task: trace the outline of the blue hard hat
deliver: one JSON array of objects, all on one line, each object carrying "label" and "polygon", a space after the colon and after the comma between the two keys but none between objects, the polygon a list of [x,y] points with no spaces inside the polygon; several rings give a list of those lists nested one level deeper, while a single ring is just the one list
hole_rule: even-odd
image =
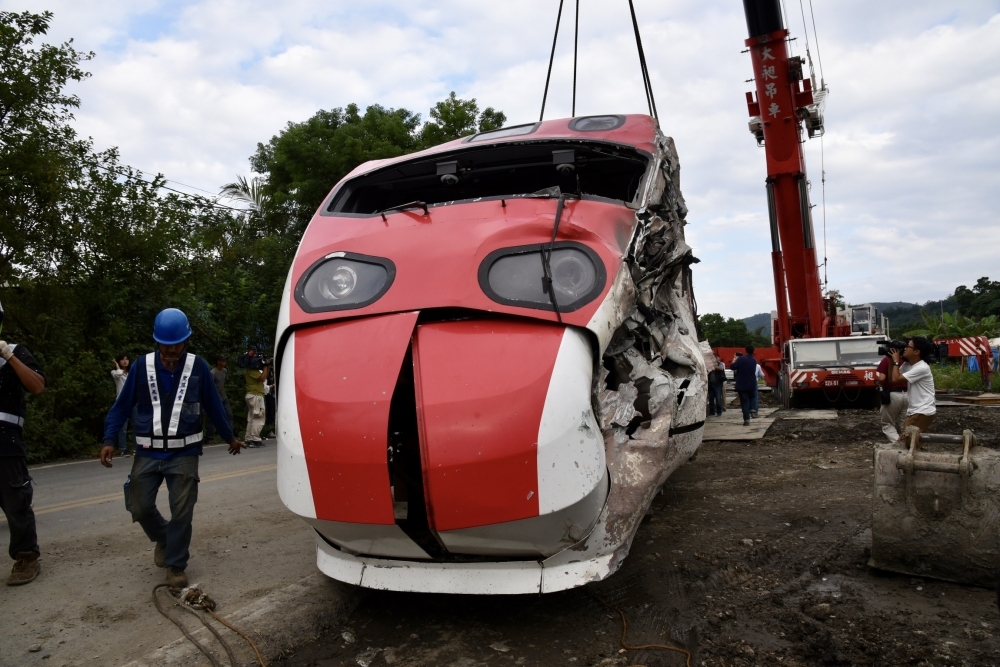
[{"label": "blue hard hat", "polygon": [[165,345],[174,345],[184,342],[193,334],[186,314],[181,310],[174,308],[168,308],[161,311],[155,318],[153,337],[156,342]]}]

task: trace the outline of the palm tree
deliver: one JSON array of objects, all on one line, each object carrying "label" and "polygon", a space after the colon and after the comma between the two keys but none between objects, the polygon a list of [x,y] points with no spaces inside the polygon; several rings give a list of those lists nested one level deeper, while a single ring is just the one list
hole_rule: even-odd
[{"label": "palm tree", "polygon": [[237,181],[224,185],[219,192],[221,196],[231,200],[237,200],[249,204],[250,208],[258,212],[262,212],[270,205],[270,195],[264,191],[264,178],[254,177],[249,180],[243,176],[237,176]]}]

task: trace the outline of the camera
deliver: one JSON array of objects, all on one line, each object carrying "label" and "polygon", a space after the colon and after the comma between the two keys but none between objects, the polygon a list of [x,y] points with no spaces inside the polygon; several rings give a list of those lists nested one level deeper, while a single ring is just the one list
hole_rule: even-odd
[{"label": "camera", "polygon": [[236,362],[238,367],[253,370],[261,370],[266,366],[271,364],[271,359],[261,356],[252,356],[248,354],[243,354],[238,357]]},{"label": "camera", "polygon": [[878,348],[878,354],[881,356],[889,356],[892,350],[896,350],[902,353],[903,349],[905,349],[907,345],[907,341],[893,340],[882,341]]}]

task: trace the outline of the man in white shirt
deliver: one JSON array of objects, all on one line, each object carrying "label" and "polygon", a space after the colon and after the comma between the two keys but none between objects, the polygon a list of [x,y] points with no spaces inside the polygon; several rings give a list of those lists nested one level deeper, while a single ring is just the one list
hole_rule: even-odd
[{"label": "man in white shirt", "polygon": [[759,379],[766,379],[766,377],[759,363],[758,362],[755,372],[755,379],[758,384],[754,388],[752,399],[751,416],[755,418],[758,417],[759,405]]},{"label": "man in white shirt", "polygon": [[[892,361],[890,372],[890,382],[906,381],[908,402],[907,415],[903,425],[904,431],[910,426],[915,426],[922,432],[926,431],[935,418],[936,410],[934,379],[930,368],[926,360],[934,351],[934,344],[925,337],[915,337],[909,340],[901,355],[897,349],[890,350]],[[906,361],[900,365],[900,356]]]}]

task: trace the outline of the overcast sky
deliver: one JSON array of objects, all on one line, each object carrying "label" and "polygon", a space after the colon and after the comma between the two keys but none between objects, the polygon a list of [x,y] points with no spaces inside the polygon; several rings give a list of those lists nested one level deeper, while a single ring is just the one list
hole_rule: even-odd
[{"label": "overcast sky", "polygon": [[[289,121],[303,121],[319,109],[376,103],[426,113],[450,91],[505,111],[511,124],[537,119],[558,1],[388,0],[346,1],[161,0],[2,0],[5,11],[52,10],[56,16],[47,42],[73,38],[78,49],[97,53],[87,66],[94,76],[72,89],[82,100],[75,126],[99,148],[119,146],[124,163],[211,192],[249,170],[248,156]],[[982,276],[1000,277],[1000,0],[813,0],[819,46],[809,23],[810,52],[822,56],[823,74],[831,90],[827,108],[825,145],[814,139],[806,144],[819,255],[823,253],[822,147],[826,166],[826,236],[829,282],[851,302],[938,299]],[[682,168],[682,187],[690,209],[686,236],[702,262],[695,266],[695,289],[701,311],[742,317],[774,308],[764,185],[766,159],[747,129],[746,93],[752,73],[749,55],[742,53],[746,27],[740,0],[635,0],[662,126],[677,142]],[[644,113],[646,108],[626,1],[581,0],[578,113]],[[571,15],[564,18],[546,118],[569,117],[572,55]],[[798,1],[785,0],[795,54],[804,54],[805,36]]]}]

